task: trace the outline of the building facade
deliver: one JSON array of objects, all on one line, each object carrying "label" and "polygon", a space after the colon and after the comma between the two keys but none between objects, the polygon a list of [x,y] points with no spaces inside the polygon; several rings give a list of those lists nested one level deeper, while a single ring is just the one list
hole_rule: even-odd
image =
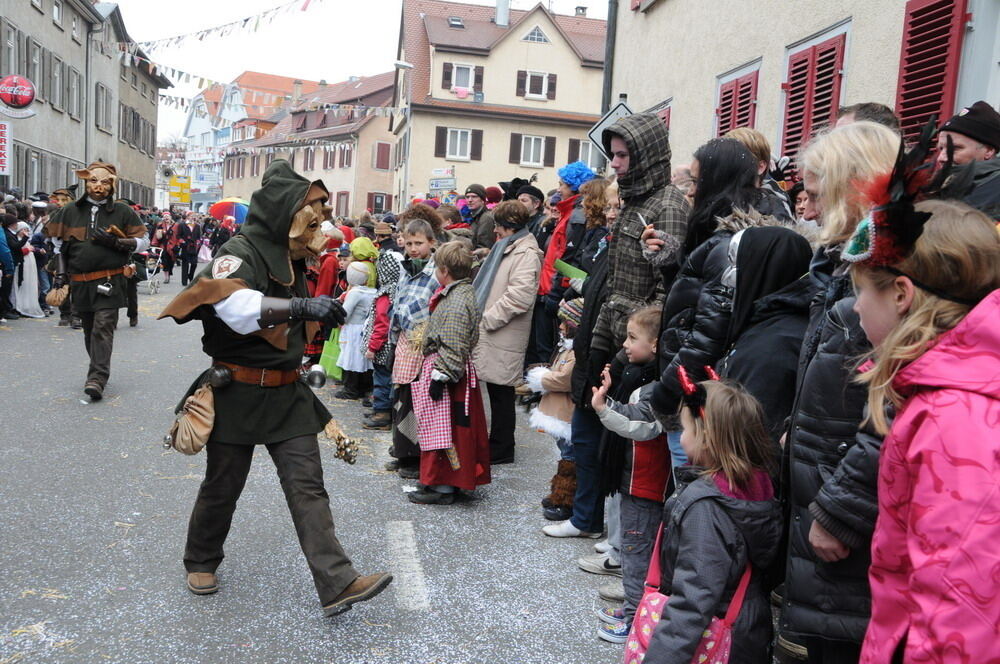
[{"label": "building facade", "polygon": [[228,84],[216,84],[202,91],[192,99],[183,133],[187,146],[186,163],[179,175],[189,176],[191,186],[191,209],[205,212],[210,205],[223,197],[223,180],[222,167],[235,124],[248,119],[268,120],[299,100],[302,95],[314,92],[319,86],[319,82],[301,80],[258,72],[246,71]]},{"label": "building facade", "polygon": [[[36,87],[36,100],[31,107],[37,115],[13,121],[13,175],[0,177],[0,188],[18,187],[26,194],[51,190],[79,181],[73,171],[98,158],[117,164],[121,183],[118,194],[142,204],[152,205],[155,176],[155,143],[159,89],[172,86],[169,80],[141,65],[130,68],[136,91],[146,90],[143,100],[130,92],[131,84],[122,84],[121,74],[124,59],[118,44],[132,44],[115,3],[92,3],[81,0],[0,0],[0,78],[14,73],[27,77]],[[124,123],[118,111],[122,102],[135,112]]]},{"label": "building facade", "polygon": [[260,129],[247,120],[234,126],[234,140],[229,144],[223,170],[224,197],[236,196],[246,199],[259,187],[264,170],[275,158],[288,159],[295,170],[310,180],[322,180],[330,193],[330,204],[338,217],[356,217],[368,210],[377,214],[394,210],[393,177],[394,137],[390,130],[390,113],[381,111],[392,103],[394,72],[368,77],[357,77],[332,85],[321,84],[315,92],[308,94],[270,130]]},{"label": "building facade", "polygon": [[542,189],[554,188],[558,184],[557,168],[582,158],[597,170],[604,167],[603,155],[587,138],[587,132],[599,118],[602,86],[606,21],[586,17],[582,6],[575,17],[553,14],[540,4],[528,11],[510,10],[507,0],[499,0],[495,6],[472,5],[438,0],[404,0],[399,41],[393,125],[397,141],[394,188],[401,205],[417,195],[441,195],[477,182],[486,186],[515,177],[530,179],[533,175]]},{"label": "building facade", "polygon": [[[840,107],[863,102],[879,102],[894,108],[911,138],[933,113],[946,119],[957,109],[983,98],[996,107],[1000,99],[1000,4],[993,0],[902,0],[890,2],[801,0],[781,11],[765,0],[633,0],[618,2],[613,67],[608,81],[613,98],[624,94],[633,110],[659,112],[670,127],[674,163],[687,163],[695,149],[709,139],[739,126],[755,127],[770,139],[773,154],[794,157],[815,131],[831,122]],[[641,63],[670,63],[648,67]]]}]

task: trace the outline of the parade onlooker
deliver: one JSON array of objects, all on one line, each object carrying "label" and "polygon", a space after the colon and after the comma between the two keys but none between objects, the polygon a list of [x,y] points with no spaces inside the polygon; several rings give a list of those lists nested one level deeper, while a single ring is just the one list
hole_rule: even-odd
[{"label": "parade onlooker", "polygon": [[780,509],[774,495],[770,474],[773,464],[772,445],[765,431],[761,409],[755,399],[736,385],[708,380],[696,385],[695,393],[685,397],[681,418],[683,427],[682,444],[691,463],[678,471],[678,489],[663,508],[662,542],[659,549],[660,591],[670,597],[654,630],[643,664],[694,662],[695,652],[713,618],[725,615],[745,574],[750,578],[733,626],[729,664],[758,664],[771,661],[772,616],[767,594],[758,577],[779,553],[781,530]]},{"label": "parade onlooker", "polygon": [[1000,113],[984,101],[979,101],[959,112],[943,124],[938,135],[938,165],[943,165],[949,157],[949,144],[954,165],[973,163],[972,183],[970,191],[965,195],[965,202],[993,217],[995,221],[1000,222],[1000,139]]},{"label": "parade onlooker", "polygon": [[473,348],[477,346],[480,314],[475,290],[470,281],[473,256],[461,241],[443,244],[436,254],[436,281],[442,285],[429,302],[430,313],[423,339],[423,361],[419,380],[413,384],[414,409],[417,415],[421,453],[419,475],[422,489],[406,494],[411,502],[425,504],[450,504],[465,491],[474,491],[476,487],[490,482],[490,452],[480,388],[472,358]]},{"label": "parade onlooker", "polygon": [[525,352],[531,327],[531,315],[537,291],[542,254],[533,235],[527,230],[528,212],[519,201],[505,201],[492,210],[497,239],[480,268],[474,283],[477,302],[482,313],[474,359],[478,375],[486,385],[490,400],[491,422],[489,439],[491,464],[513,463],[515,456],[514,430],[516,423],[514,386],[521,380]]},{"label": "parade onlooker", "polygon": [[[784,595],[780,625],[783,638],[805,644],[811,662],[856,662],[868,620],[870,601],[868,574],[870,530],[847,544],[829,529],[833,523],[872,522],[876,513],[874,475],[878,462],[877,447],[855,445],[856,435],[863,417],[865,390],[855,382],[857,359],[870,349],[859,323],[846,262],[841,257],[843,246],[868,211],[865,201],[857,195],[856,184],[891,171],[900,147],[900,136],[884,126],[870,122],[857,122],[833,129],[813,140],[800,156],[808,202],[806,217],[822,219],[822,245],[816,251],[809,271],[816,290],[799,364],[796,392],[782,465],[783,496],[787,502],[789,531]],[[810,506],[820,493],[837,497],[830,504],[826,527],[816,520]],[[843,553],[833,566],[827,558],[833,550]]]},{"label": "parade onlooker", "polygon": [[184,223],[178,224],[175,230],[176,234],[182,271],[181,278],[182,286],[186,286],[194,277],[198,262],[198,256],[202,235],[202,230],[193,214],[189,214]]},{"label": "parade onlooker", "polygon": [[[1000,338],[996,323],[1000,314],[1000,243],[994,223],[983,214],[957,202],[929,201],[898,213],[902,223],[923,228],[912,247],[888,234],[877,237],[858,233],[849,245],[852,278],[858,294],[855,306],[863,330],[874,347],[872,368],[861,379],[868,385],[868,418],[878,433],[886,436],[878,466],[878,514],[871,545],[871,617],[861,653],[861,663],[940,661],[986,662],[997,656],[997,604],[1000,582],[995,573],[996,543],[1000,535],[1000,494],[997,485],[1000,439],[996,432],[996,416],[1000,409]],[[830,568],[841,555],[822,556]],[[891,427],[885,410],[896,410]],[[922,213],[931,214],[925,223],[914,216]]]},{"label": "parade onlooker", "polygon": [[[467,187],[464,195],[470,215],[469,223],[473,236],[473,243],[476,250],[487,250],[491,248],[495,240],[494,225],[491,212],[486,209],[486,188],[480,184],[472,184]],[[484,256],[487,251],[480,251]]]},{"label": "parade onlooker", "polygon": [[864,102],[840,108],[838,112],[838,118],[835,126],[840,127],[855,122],[868,121],[883,125],[899,134],[901,130],[899,119],[890,107],[876,102]]},{"label": "parade onlooker", "polygon": [[771,160],[771,147],[767,139],[760,131],[747,127],[741,127],[728,132],[724,137],[735,139],[744,145],[757,160],[757,185],[760,190],[761,196],[755,206],[758,211],[786,223],[790,223],[793,219],[791,208],[788,203],[786,194],[770,174]]},{"label": "parade onlooker", "polygon": [[376,264],[377,284],[375,299],[366,319],[363,341],[366,347],[366,357],[373,362],[373,380],[372,413],[364,419],[362,424],[365,429],[388,430],[392,423],[392,374],[390,366],[392,361],[393,347],[389,340],[389,333],[392,315],[392,307],[401,274],[402,255],[392,249],[381,252]]},{"label": "parade onlooker", "polygon": [[[373,366],[371,360],[366,357],[366,349],[362,341],[364,333],[364,324],[376,293],[375,288],[367,285],[369,280],[369,272],[366,262],[354,260],[346,269],[346,279],[349,286],[343,305],[346,319],[340,330],[339,342],[341,347],[337,364],[343,371],[343,387],[334,396],[339,399],[354,400],[363,398],[371,389],[371,373]],[[358,237],[355,242],[367,239]]]}]

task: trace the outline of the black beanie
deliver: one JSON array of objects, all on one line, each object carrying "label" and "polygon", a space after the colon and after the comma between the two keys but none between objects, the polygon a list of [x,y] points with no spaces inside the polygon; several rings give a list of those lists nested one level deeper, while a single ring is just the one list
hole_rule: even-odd
[{"label": "black beanie", "polygon": [[963,109],[942,125],[941,131],[948,131],[958,133],[969,137],[995,149],[1000,151],[1000,114],[985,101],[977,101],[972,105]]},{"label": "black beanie", "polygon": [[539,202],[544,201],[545,197],[543,193],[537,188],[531,185],[526,185],[521,187],[517,190],[516,195],[519,196],[522,194],[526,194],[531,196],[538,200]]},{"label": "black beanie", "polygon": [[481,199],[485,202],[486,200],[486,190],[484,186],[480,184],[471,184],[466,188],[465,193],[467,194],[471,192],[477,195]]}]

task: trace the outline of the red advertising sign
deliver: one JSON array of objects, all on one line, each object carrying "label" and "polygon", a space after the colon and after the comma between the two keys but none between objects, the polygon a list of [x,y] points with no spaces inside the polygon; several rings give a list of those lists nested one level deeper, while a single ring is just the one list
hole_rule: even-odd
[{"label": "red advertising sign", "polygon": [[13,139],[10,122],[0,121],[0,175],[13,175]]},{"label": "red advertising sign", "polygon": [[24,118],[33,116],[35,112],[27,108],[35,100],[35,87],[29,79],[18,75],[10,75],[0,80],[0,113],[15,118]]}]

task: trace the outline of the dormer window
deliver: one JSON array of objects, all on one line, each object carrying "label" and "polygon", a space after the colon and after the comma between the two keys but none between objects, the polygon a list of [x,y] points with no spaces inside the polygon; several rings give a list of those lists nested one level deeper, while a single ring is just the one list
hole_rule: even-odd
[{"label": "dormer window", "polygon": [[448,17],[448,24],[450,28],[464,29],[464,23],[462,17],[453,16]]},{"label": "dormer window", "polygon": [[523,41],[538,43],[549,43],[550,41],[542,31],[539,26],[535,26],[523,39]]}]

